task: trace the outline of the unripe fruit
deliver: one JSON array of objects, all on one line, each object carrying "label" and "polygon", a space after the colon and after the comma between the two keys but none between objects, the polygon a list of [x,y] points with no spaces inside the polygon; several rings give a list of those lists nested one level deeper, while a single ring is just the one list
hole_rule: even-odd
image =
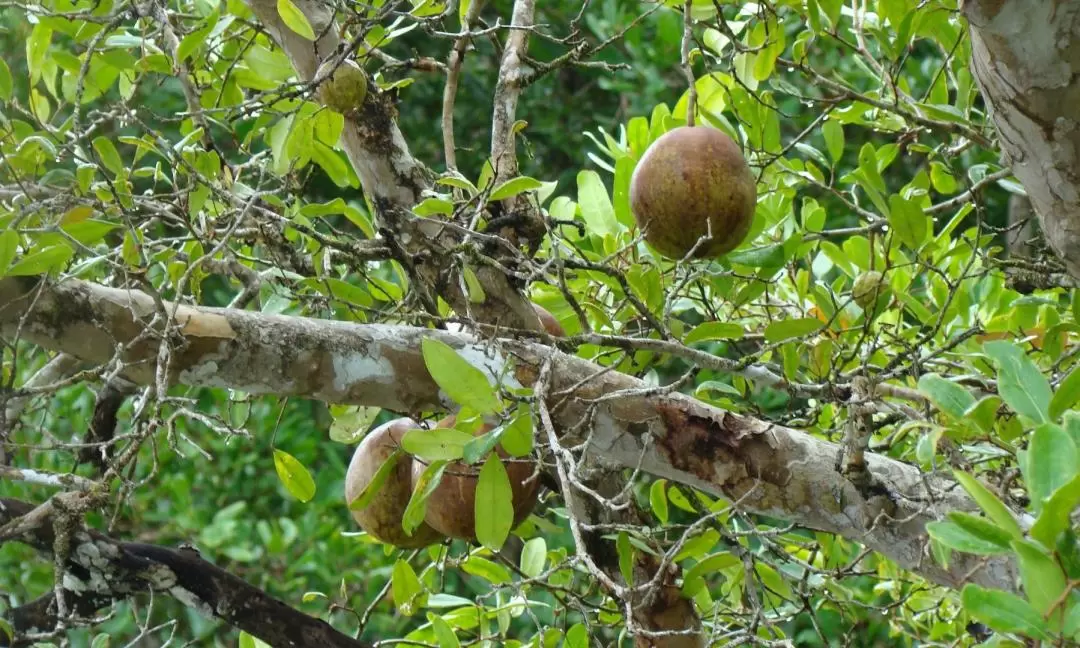
[{"label": "unripe fruit", "polygon": [[[475,540],[475,511],[476,491],[479,478],[479,466],[471,466],[462,462],[452,462],[446,466],[441,481],[427,501],[425,522],[440,533],[450,537]],[[535,475],[535,462],[528,458],[512,459],[499,447],[497,451],[501,458],[510,482],[514,514],[513,527],[519,525],[533,510],[538,500],[539,480]],[[417,482],[427,467],[425,461],[416,458],[413,468],[413,483]],[[454,427],[457,415],[452,415],[438,422],[437,427]],[[494,428],[491,424],[483,424],[477,435],[484,434]]]},{"label": "unripe fruit", "polygon": [[[413,457],[403,452],[398,457],[394,467],[367,506],[359,510],[350,510],[352,516],[362,529],[379,541],[404,548],[414,548],[427,546],[443,540],[441,535],[424,522],[409,536],[402,527],[402,519],[412,493],[412,477]],[[369,433],[356,449],[348,468],[345,484],[345,500],[350,506],[371,482],[380,468],[399,446],[402,437],[411,429],[419,426],[409,418],[400,418],[384,424]]]},{"label": "unripe fruit", "polygon": [[[683,259],[693,249],[693,258],[717,258],[736,248],[746,237],[752,224],[757,194],[755,179],[738,145],[721,130],[705,126],[676,128],[663,135],[650,146],[638,163],[631,178],[630,195],[631,210],[648,243],[660,254],[674,260]],[[712,235],[709,239],[697,244],[700,238]]]},{"label": "unripe fruit", "polygon": [[889,290],[889,286],[882,273],[874,271],[868,271],[861,274],[856,278],[852,290],[852,296],[855,303],[865,310],[869,309],[876,303],[879,296],[888,294]]},{"label": "unripe fruit", "polygon": [[335,59],[330,59],[323,62],[316,74],[317,79],[327,77],[320,84],[318,89],[319,97],[325,106],[344,115],[350,114],[360,109],[367,95],[368,81],[363,69],[355,62],[349,59],[341,61],[335,69]]}]

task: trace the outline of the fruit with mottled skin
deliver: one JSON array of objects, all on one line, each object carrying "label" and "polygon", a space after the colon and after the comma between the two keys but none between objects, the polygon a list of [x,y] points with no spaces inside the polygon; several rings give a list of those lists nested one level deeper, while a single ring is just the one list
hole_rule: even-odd
[{"label": "fruit with mottled skin", "polygon": [[329,59],[320,66],[316,74],[316,79],[325,79],[319,85],[318,89],[319,97],[325,106],[336,112],[346,115],[353,113],[361,107],[367,95],[368,81],[363,69],[354,61],[348,59],[341,61],[336,68],[334,59]]},{"label": "fruit with mottled skin", "polygon": [[757,196],[755,179],[738,145],[721,130],[705,126],[675,128],[659,138],[646,150],[631,176],[630,203],[632,212],[648,243],[660,254],[672,260],[682,260],[693,250],[692,258],[718,258],[736,248],[746,237],[752,225]]},{"label": "fruit with mottled skin", "polygon": [[[427,546],[441,541],[443,536],[424,522],[409,536],[402,527],[403,516],[412,494],[412,471],[414,458],[402,451],[398,456],[395,464],[385,481],[366,506],[358,510],[351,510],[352,516],[362,529],[379,541],[403,548],[415,548]],[[400,418],[381,425],[366,436],[355,451],[347,471],[345,486],[345,501],[350,507],[371,481],[385,461],[398,449],[402,437],[410,430],[419,427],[409,418]]]},{"label": "fruit with mottled skin", "polygon": [[889,286],[882,273],[874,271],[868,271],[861,274],[856,278],[852,290],[852,296],[855,303],[865,310],[871,308],[880,296],[888,293]]},{"label": "fruit with mottled skin", "polygon": [[[479,478],[479,466],[471,466],[460,461],[448,463],[440,482],[427,501],[425,522],[440,533],[450,537],[475,541],[475,509],[476,491]],[[513,527],[519,525],[533,510],[538,500],[539,482],[538,476],[534,475],[536,464],[531,458],[512,458],[501,448],[497,449],[508,476],[511,487],[514,514]],[[417,457],[413,467],[413,483],[417,482],[427,467],[427,463]],[[437,427],[454,427],[457,415],[451,415],[438,422]],[[477,433],[478,436],[490,431],[495,426],[484,424]]]}]

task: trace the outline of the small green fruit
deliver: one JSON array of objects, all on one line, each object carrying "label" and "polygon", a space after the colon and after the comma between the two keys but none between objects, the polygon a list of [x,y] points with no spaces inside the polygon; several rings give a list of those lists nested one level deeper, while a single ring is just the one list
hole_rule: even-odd
[{"label": "small green fruit", "polygon": [[[718,258],[734,249],[746,238],[752,225],[757,195],[755,178],[737,143],[720,130],[705,126],[675,128],[656,140],[646,151],[633,172],[630,185],[630,204],[632,212],[648,243],[660,254],[670,259],[681,260],[693,250],[695,258]],[[712,236],[698,245],[699,239]]]},{"label": "small green fruit", "polygon": [[355,62],[351,60],[344,60],[335,68],[335,61],[331,59],[322,63],[316,74],[317,79],[326,77],[318,87],[319,97],[325,106],[344,115],[351,114],[362,106],[367,94],[368,82],[366,75],[361,67]]},{"label": "small green fruit", "polygon": [[876,303],[879,296],[888,294],[889,290],[889,286],[882,273],[874,271],[868,271],[861,274],[856,278],[852,290],[852,296],[856,304],[865,310],[869,309]]}]

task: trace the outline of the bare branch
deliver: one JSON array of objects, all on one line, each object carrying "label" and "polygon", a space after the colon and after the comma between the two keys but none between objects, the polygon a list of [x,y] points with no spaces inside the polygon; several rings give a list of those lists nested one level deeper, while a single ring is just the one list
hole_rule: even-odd
[{"label": "bare branch", "polygon": [[[956,555],[947,570],[927,558],[925,524],[952,510],[974,510],[974,503],[951,481],[877,454],[865,455],[875,489],[860,489],[834,468],[838,446],[785,427],[711,407],[682,394],[650,388],[644,382],[538,344],[516,340],[480,341],[471,335],[401,326],[352,324],[234,310],[176,306],[173,328],[183,343],[172,353],[169,380],[193,386],[230,387],[257,394],[297,395],[334,402],[378,406],[401,412],[448,409],[451,405],[428,374],[420,350],[424,337],[435,337],[452,346],[475,367],[510,386],[534,386],[545,358],[552,361],[552,410],[559,430],[571,430],[588,418],[589,451],[613,463],[642,470],[744,504],[747,510],[785,519],[805,527],[836,533],[869,547],[933,581],[956,587],[969,580],[1014,590],[1013,567],[1006,559]],[[159,340],[142,332],[157,309],[148,295],[71,280],[58,285],[41,284],[36,280],[9,278],[0,280],[0,333],[10,337],[17,329],[25,340],[93,362],[109,361],[117,344],[124,348],[125,376],[141,384],[153,384]],[[110,322],[111,330],[103,330],[98,323]]]}]

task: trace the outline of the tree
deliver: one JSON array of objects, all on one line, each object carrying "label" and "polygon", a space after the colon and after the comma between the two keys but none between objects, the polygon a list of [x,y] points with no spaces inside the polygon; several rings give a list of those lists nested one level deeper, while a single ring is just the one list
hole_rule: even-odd
[{"label": "tree", "polygon": [[[1080,634],[1080,558],[1072,514],[1080,500],[1080,390],[1073,333],[1080,332],[1070,225],[1077,212],[1075,65],[1080,4],[1071,0],[1026,8],[994,2],[787,0],[733,7],[711,2],[585,3],[574,12],[529,1],[323,3],[305,0],[138,4],[59,0],[7,7],[4,21],[26,46],[0,63],[0,327],[5,345],[0,434],[0,588],[12,591],[0,628],[0,644],[186,639],[282,645],[459,644],[826,645],[852,633],[868,644],[1070,642]],[[546,493],[539,509],[510,535],[505,488],[488,485],[474,543],[452,541],[410,553],[380,552],[354,535],[341,495],[345,457],[368,429],[399,414],[430,422],[447,412],[491,415],[498,425],[467,451],[475,463],[512,438],[540,461]],[[631,173],[652,141],[687,122],[722,130],[739,143],[756,175],[759,200],[748,239],[720,260],[667,260],[642,241],[628,199]],[[1005,223],[1009,195],[1027,193],[1055,259],[1001,254],[1023,222]],[[367,97],[356,109],[328,110],[319,89],[345,59],[358,61],[369,77]],[[587,150],[559,143],[568,124],[606,123]],[[545,333],[532,303],[550,310],[569,334],[561,340]],[[549,168],[551,160],[574,160],[580,169]],[[632,106],[613,123],[601,110]]]}]

